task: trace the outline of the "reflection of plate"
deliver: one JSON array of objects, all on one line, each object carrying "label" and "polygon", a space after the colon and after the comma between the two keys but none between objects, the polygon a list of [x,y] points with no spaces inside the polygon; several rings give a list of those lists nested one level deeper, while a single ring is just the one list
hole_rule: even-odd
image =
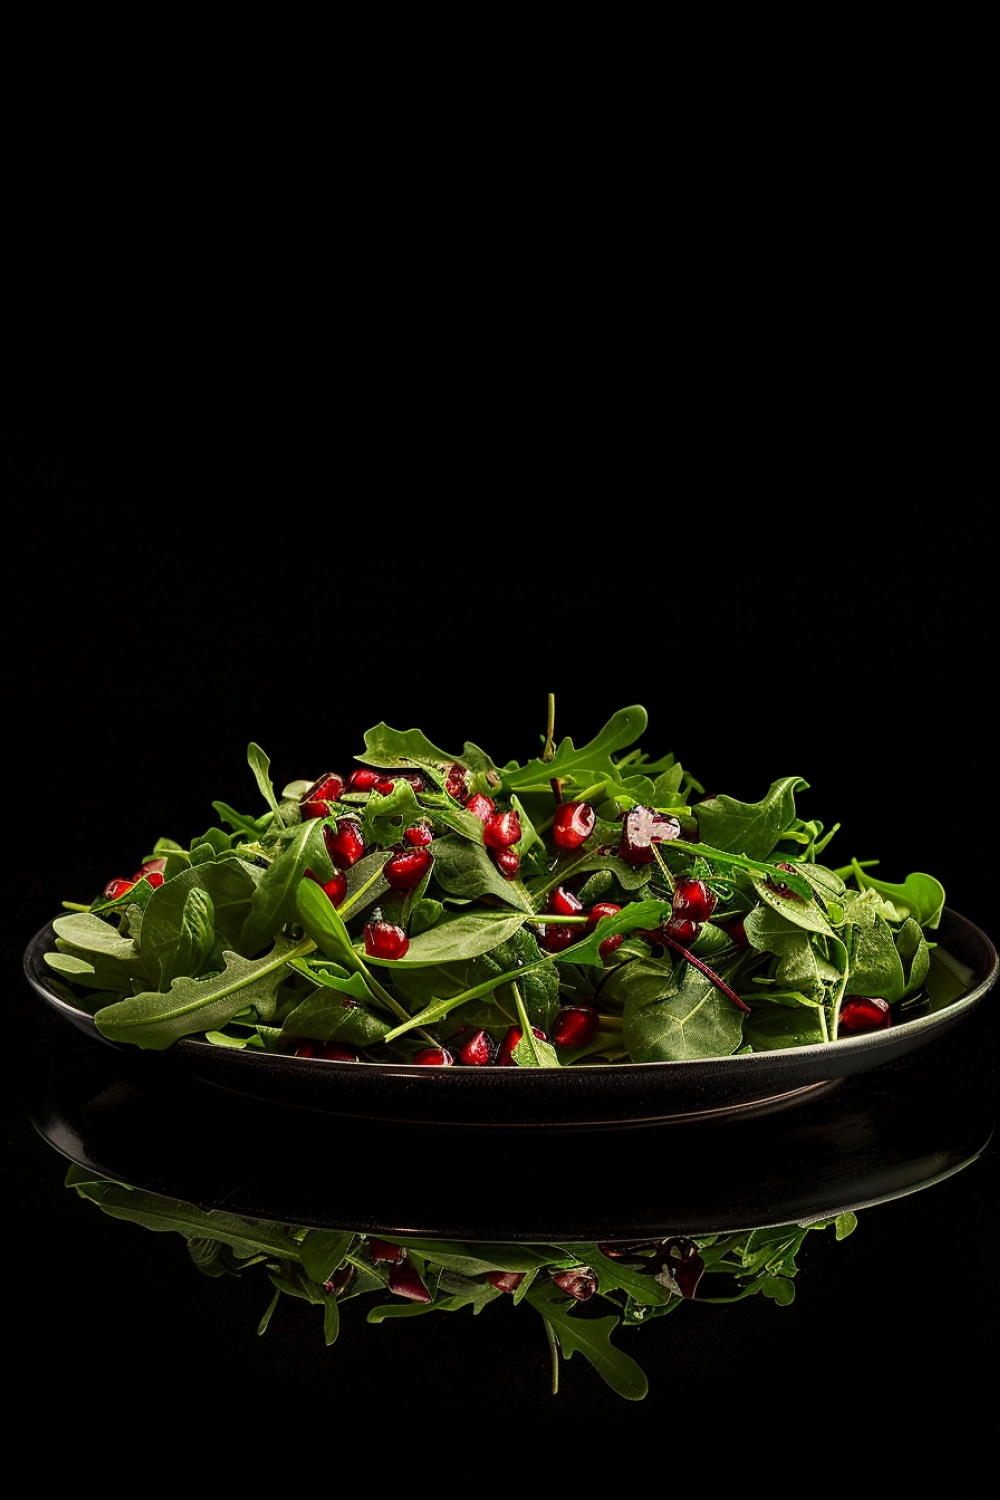
[{"label": "reflection of plate", "polygon": [[130,1187],[245,1217],[394,1237],[418,1236],[495,1242],[576,1242],[733,1232],[794,1222],[802,1223],[897,1198],[931,1186],[975,1161],[990,1141],[993,1129],[989,1038],[995,1033],[982,1012],[938,1042],[801,1098],[790,1108],[720,1113],[707,1118],[601,1129],[467,1131],[303,1112],[210,1088],[183,1074],[122,1073],[122,1054],[73,1034],[38,1064],[29,1111],[39,1135],[71,1162]]},{"label": "reflection of plate", "polygon": [[[936,933],[929,981],[931,1004],[926,1010],[885,1030],[823,1044],[753,1054],[687,1061],[554,1069],[440,1068],[393,1064],[348,1064],[253,1051],[237,1051],[186,1037],[162,1053],[140,1053],[128,1044],[106,1043],[152,1072],[183,1073],[235,1093],[311,1111],[387,1121],[466,1126],[599,1126],[680,1120],[807,1099],[825,1086],[890,1062],[936,1040],[966,1016],[996,982],[999,956],[991,940],[971,921],[945,907]],[[51,923],[37,934],[25,952],[25,972],[34,989],[56,1012],[86,1034],[103,1041],[91,1017],[73,1005],[69,991],[56,982],[42,955],[55,945]]]}]

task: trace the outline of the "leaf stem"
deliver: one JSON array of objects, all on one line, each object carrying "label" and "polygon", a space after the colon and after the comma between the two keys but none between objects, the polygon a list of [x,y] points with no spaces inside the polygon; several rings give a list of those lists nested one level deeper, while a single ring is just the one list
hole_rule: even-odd
[{"label": "leaf stem", "polygon": [[723,993],[745,1014],[751,1014],[750,1007],[722,980],[720,976],[680,942],[664,933],[661,929],[656,935],[658,941],[680,954]]}]

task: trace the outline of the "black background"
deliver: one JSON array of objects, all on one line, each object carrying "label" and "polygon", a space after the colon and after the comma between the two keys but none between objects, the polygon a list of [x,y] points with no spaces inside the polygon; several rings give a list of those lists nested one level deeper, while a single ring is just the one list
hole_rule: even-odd
[{"label": "black background", "polygon": [[[755,801],[777,775],[802,775],[801,812],[840,824],[838,856],[878,857],[887,880],[923,868],[943,880],[949,905],[997,937],[991,794],[995,761],[995,524],[962,418],[942,385],[871,374],[862,391],[789,365],[750,414],[724,379],[661,409],[637,394],[609,411],[609,382],[567,416],[537,379],[529,394],[454,398],[454,375],[418,418],[399,397],[370,401],[372,386],[322,404],[304,380],[283,393],[280,422],[266,397],[234,402],[224,371],[204,373],[194,392],[165,383],[145,402],[141,362],[131,391],[126,364],[82,415],[36,412],[17,434],[8,488],[3,624],[6,646],[5,1071],[10,1354],[24,1410],[46,1415],[37,1474],[233,1476],[244,1484],[337,1474],[358,1458],[368,1488],[574,1486],[685,1482],[703,1490],[799,1485],[823,1494],[859,1479],[953,1478],[971,1495],[985,1466],[997,1294],[988,1243],[996,1207],[996,1150],[924,1193],[864,1209],[851,1239],[814,1236],[790,1309],[755,1298],[730,1308],[683,1308],[634,1348],[652,1383],[645,1402],[620,1402],[578,1357],[563,1364],[559,1395],[549,1395],[545,1340],[520,1308],[370,1328],[348,1315],[336,1347],[324,1348],[315,1310],[288,1302],[263,1340],[254,1331],[267,1299],[259,1282],[200,1278],[179,1240],[107,1219],[61,1186],[67,1163],[30,1125],[30,1067],[60,1038],[20,974],[23,946],[64,900],[87,901],[113,875],[129,874],[158,835],[187,839],[210,820],[212,799],[256,806],[246,745],[261,744],[277,784],[349,765],[371,724],[418,727],[448,749],[473,739],[499,762],[536,753],[552,691],[558,733],[583,743],[621,706],[645,704],[651,753],[674,752],[707,787]],[[593,1173],[615,1170],[614,1144],[574,1152],[539,1139],[525,1155],[525,1181],[556,1171],[592,1191]],[[968,1025],[978,1049],[996,1046],[984,1005]],[[447,1148],[413,1169],[448,1174]]]}]

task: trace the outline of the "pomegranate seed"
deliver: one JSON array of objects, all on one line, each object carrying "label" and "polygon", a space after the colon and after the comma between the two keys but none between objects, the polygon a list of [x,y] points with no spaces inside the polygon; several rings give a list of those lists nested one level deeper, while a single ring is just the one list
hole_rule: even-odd
[{"label": "pomegranate seed", "polygon": [[717,903],[717,897],[704,880],[685,877],[676,881],[672,899],[672,908],[674,913],[700,923],[709,919]]},{"label": "pomegranate seed", "polygon": [[636,806],[624,814],[622,837],[618,852],[622,860],[634,866],[652,862],[654,858],[652,844],[676,838],[680,832],[680,823],[677,818],[657,813],[649,807]]},{"label": "pomegranate seed", "polygon": [[577,1267],[555,1273],[552,1279],[558,1287],[576,1300],[581,1301],[589,1300],[597,1291],[598,1283],[595,1273],[588,1267]]},{"label": "pomegranate seed", "polygon": [[[765,882],[772,891],[783,898],[800,901],[804,900],[786,884],[768,877]],[[787,863],[779,863],[776,868],[795,874],[795,866]]]},{"label": "pomegranate seed", "polygon": [[382,777],[382,773],[373,769],[361,767],[352,771],[348,779],[346,789],[350,791],[369,791]]},{"label": "pomegranate seed", "polygon": [[467,783],[467,770],[456,763],[451,766],[448,772],[446,783],[446,792],[457,800],[463,801],[466,795]]},{"label": "pomegranate seed", "polygon": [[678,942],[687,945],[693,942],[699,934],[701,929],[701,924],[687,917],[674,915],[663,924],[660,931]]},{"label": "pomegranate seed", "polygon": [[299,1057],[355,1063],[361,1061],[357,1049],[349,1045],[333,1042],[320,1042],[306,1038],[298,1042],[294,1049],[294,1055]]},{"label": "pomegranate seed", "polygon": [[104,897],[112,900],[119,899],[133,889],[136,881],[117,878],[108,882],[103,893]]},{"label": "pomegranate seed", "polygon": [[409,947],[409,940],[402,927],[385,921],[376,913],[364,929],[364,944],[368,956],[391,960],[401,959]]},{"label": "pomegranate seed", "polygon": [[324,1283],[324,1290],[328,1293],[337,1293],[345,1291],[347,1287],[353,1279],[355,1272],[355,1267],[352,1263],[334,1273],[331,1279]]},{"label": "pomegranate seed", "polygon": [[512,1293],[523,1280],[526,1273],[505,1271],[491,1271],[486,1273],[486,1281],[495,1288],[504,1293]]},{"label": "pomegranate seed", "polygon": [[312,785],[300,801],[300,809],[303,819],[325,816],[331,811],[330,804],[337,801],[345,789],[345,780],[334,772],[320,778]]},{"label": "pomegranate seed", "polygon": [[335,907],[340,905],[345,898],[347,891],[347,883],[346,878],[339,870],[330,881],[322,885],[322,889]]},{"label": "pomegranate seed", "polygon": [[849,996],[844,1000],[839,1017],[838,1032],[857,1034],[889,1027],[891,1023],[890,1005],[883,998],[877,997]]},{"label": "pomegranate seed", "polygon": [[441,1066],[452,1066],[456,1060],[450,1051],[442,1047],[426,1047],[417,1052],[412,1059],[413,1063],[418,1065]]},{"label": "pomegranate seed", "polygon": [[590,804],[582,802],[565,802],[558,806],[553,817],[552,832],[553,841],[560,849],[576,849],[591,835],[596,822],[596,812]]},{"label": "pomegranate seed", "polygon": [[395,782],[392,778],[382,777],[373,783],[372,790],[383,796],[387,796],[391,794],[394,789]]},{"label": "pomegranate seed", "polygon": [[427,1303],[431,1301],[431,1295],[416,1271],[408,1255],[390,1270],[388,1286],[391,1292],[415,1301]]},{"label": "pomegranate seed", "polygon": [[520,858],[516,851],[509,849],[500,849],[494,853],[494,861],[501,874],[507,879],[513,879],[517,877],[520,867]]},{"label": "pomegranate seed", "polygon": [[337,819],[335,828],[330,826],[323,826],[323,836],[327,851],[334,865],[341,869],[350,868],[364,855],[365,849],[360,822],[352,818],[345,817]]},{"label": "pomegranate seed", "polygon": [[546,904],[546,911],[565,916],[574,916],[583,911],[583,903],[575,893],[560,885],[550,895]]},{"label": "pomegranate seed", "polygon": [[145,879],[152,887],[156,888],[162,885],[164,881],[164,877],[162,873],[156,870],[151,870],[145,873],[141,869],[133,878],[134,882],[138,882],[141,879]]},{"label": "pomegranate seed", "polygon": [[588,912],[587,923],[588,930],[593,929],[603,917],[616,915],[621,910],[620,906],[610,902],[594,903]]},{"label": "pomegranate seed", "polygon": [[465,807],[484,823],[495,812],[495,804],[493,800],[481,793],[477,792],[465,800]]},{"label": "pomegranate seed", "polygon": [[516,844],[521,837],[521,827],[518,813],[513,809],[500,812],[491,813],[485,821],[483,834],[486,845],[495,850],[504,849]]},{"label": "pomegranate seed", "polygon": [[602,960],[606,959],[620,947],[624,939],[624,934],[614,934],[602,941],[599,947],[599,955]]},{"label": "pomegranate seed", "polygon": [[694,1297],[697,1285],[706,1268],[694,1241],[680,1237],[669,1240],[664,1248],[662,1259],[662,1265],[670,1274],[683,1298],[690,1299]]},{"label": "pomegranate seed", "polygon": [[160,857],[144,862],[133,878],[136,881],[144,877],[148,879],[155,874],[165,875],[167,864],[167,857]]},{"label": "pomegranate seed", "polygon": [[589,1042],[596,1034],[599,1028],[599,1014],[594,1006],[565,1006],[558,1012],[552,1026],[552,1041],[565,1046],[578,1046]]},{"label": "pomegranate seed", "polygon": [[381,869],[383,875],[393,890],[406,891],[413,889],[418,884],[432,863],[432,856],[426,848],[412,848],[394,853]]},{"label": "pomegranate seed", "polygon": [[433,830],[429,824],[423,823],[407,828],[404,833],[404,841],[411,847],[425,847],[433,842]]},{"label": "pomegranate seed", "polygon": [[488,1032],[483,1029],[477,1029],[462,1042],[458,1050],[458,1059],[461,1064],[469,1066],[479,1066],[488,1065],[492,1062],[495,1050],[495,1045]]},{"label": "pomegranate seed", "polygon": [[373,1236],[368,1242],[373,1261],[378,1262],[385,1262],[393,1264],[402,1264],[406,1257],[406,1253],[401,1246]]},{"label": "pomegranate seed", "polygon": [[537,934],[540,945],[546,952],[560,952],[569,947],[577,939],[577,934],[574,928],[566,924],[543,924],[537,930]]},{"label": "pomegranate seed", "polygon": [[[523,1036],[522,1029],[518,1026],[511,1026],[506,1032],[501,1042],[497,1057],[497,1066],[518,1066],[513,1056],[514,1051]],[[543,1041],[547,1040],[544,1031],[532,1026],[533,1033],[538,1040]]]}]

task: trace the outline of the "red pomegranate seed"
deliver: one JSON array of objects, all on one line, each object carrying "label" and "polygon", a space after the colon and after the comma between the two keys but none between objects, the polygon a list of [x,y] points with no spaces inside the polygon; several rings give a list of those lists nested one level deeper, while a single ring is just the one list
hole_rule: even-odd
[{"label": "red pomegranate seed", "polygon": [[506,1293],[512,1293],[523,1280],[526,1273],[505,1271],[491,1271],[486,1273],[486,1281],[499,1291]]},{"label": "red pomegranate seed", "polygon": [[618,949],[622,944],[624,940],[624,935],[619,933],[612,935],[601,942],[599,946],[599,955],[602,960],[606,959]]},{"label": "red pomegranate seed", "polygon": [[537,933],[540,946],[547,952],[560,952],[572,945],[578,935],[575,929],[567,924],[546,924],[538,926]]},{"label": "red pomegranate seed", "polygon": [[382,777],[373,783],[372,790],[383,796],[389,796],[393,791],[395,786],[395,782],[392,778],[386,777]]},{"label": "red pomegranate seed", "polygon": [[345,788],[344,778],[334,773],[330,773],[318,779],[308,790],[300,801],[300,811],[304,819],[326,816],[331,810],[330,805],[339,799]]},{"label": "red pomegranate seed", "polygon": [[501,874],[507,879],[513,879],[517,877],[520,867],[520,856],[512,849],[500,849],[494,853],[494,861]]},{"label": "red pomegranate seed", "polygon": [[144,878],[152,887],[156,888],[162,885],[164,881],[164,876],[160,871],[154,870],[150,870],[145,873],[141,869],[133,878],[135,883]]},{"label": "red pomegranate seed", "polygon": [[340,905],[345,898],[347,891],[347,883],[346,878],[339,870],[330,881],[323,884],[322,889],[335,907]]},{"label": "red pomegranate seed", "polygon": [[475,816],[483,822],[495,812],[495,803],[488,797],[478,792],[467,798],[464,805]]},{"label": "red pomegranate seed", "polygon": [[334,865],[341,869],[350,868],[364,855],[365,849],[360,822],[352,818],[345,817],[337,819],[336,827],[324,826],[323,835],[327,851]]},{"label": "red pomegranate seed", "polygon": [[402,1264],[406,1257],[406,1253],[401,1246],[376,1237],[370,1237],[368,1242],[373,1261],[395,1264]]},{"label": "red pomegranate seed", "polygon": [[505,849],[517,843],[521,836],[521,828],[519,816],[516,810],[510,809],[502,812],[493,812],[485,819],[483,833],[484,841],[489,848],[496,850]]},{"label": "red pomegranate seed", "polygon": [[560,885],[550,895],[546,904],[546,911],[565,916],[577,916],[583,911],[583,901],[572,891]]},{"label": "red pomegranate seed", "polygon": [[676,881],[672,899],[672,910],[676,915],[686,917],[699,923],[709,919],[717,903],[717,897],[704,880],[688,877],[682,877]]},{"label": "red pomegranate seed", "polygon": [[488,1032],[483,1029],[477,1029],[462,1042],[458,1050],[458,1059],[461,1064],[469,1066],[481,1066],[488,1065],[492,1062],[495,1049],[493,1041]]},{"label": "red pomegranate seed", "polygon": [[[511,1026],[504,1034],[497,1056],[497,1065],[502,1066],[518,1066],[513,1055],[515,1049],[522,1038],[522,1029],[518,1026]],[[533,1034],[538,1040],[543,1041],[547,1040],[545,1033],[536,1027],[532,1027]]]},{"label": "red pomegranate seed", "polygon": [[442,1047],[427,1047],[418,1051],[411,1060],[415,1064],[425,1066],[452,1066],[456,1060],[450,1051]]},{"label": "red pomegranate seed", "polygon": [[577,1267],[555,1273],[552,1278],[555,1283],[563,1291],[578,1301],[587,1301],[597,1292],[598,1282],[595,1273],[588,1267]]},{"label": "red pomegranate seed", "polygon": [[382,778],[382,772],[369,768],[361,767],[354,770],[349,774],[346,790],[355,792],[368,791]]},{"label": "red pomegranate seed", "polygon": [[430,845],[433,840],[433,830],[429,824],[423,823],[412,826],[405,830],[403,838],[408,846],[421,848]]},{"label": "red pomegranate seed", "polygon": [[616,915],[622,909],[619,905],[609,902],[602,902],[593,904],[588,913],[587,920],[587,928],[592,930],[603,917]]},{"label": "red pomegranate seed", "polygon": [[552,1039],[555,1043],[566,1046],[579,1046],[591,1041],[599,1029],[599,1015],[595,1006],[565,1006],[557,1014],[552,1026]]},{"label": "red pomegranate seed", "polygon": [[889,1003],[880,997],[849,996],[844,1000],[840,1013],[838,1024],[838,1035],[842,1032],[857,1034],[890,1027],[891,1023],[891,1015]]},{"label": "red pomegranate seed", "polygon": [[364,943],[366,952],[369,956],[390,960],[401,959],[409,947],[409,940],[402,927],[384,920],[375,914],[364,929]]},{"label": "red pomegranate seed", "polygon": [[745,949],[750,946],[749,939],[746,933],[743,916],[736,916],[724,919],[720,924],[732,943],[739,949]]},{"label": "red pomegranate seed", "polygon": [[674,915],[662,925],[660,932],[685,945],[692,943],[699,935],[701,928],[701,924],[684,916]]},{"label": "red pomegranate seed", "polygon": [[103,893],[104,897],[111,900],[119,899],[133,889],[137,881],[117,878],[108,882]]},{"label": "red pomegranate seed", "polygon": [[555,843],[560,849],[576,849],[591,835],[596,822],[596,812],[590,804],[582,802],[564,802],[557,807],[552,821],[552,836]]},{"label": "red pomegranate seed", "polygon": [[449,768],[446,783],[446,792],[457,800],[464,801],[467,787],[467,770],[456,763]]},{"label": "red pomegranate seed", "polygon": [[360,1059],[357,1049],[349,1045],[333,1042],[321,1042],[307,1038],[298,1041],[294,1049],[294,1056],[344,1062],[357,1063]]},{"label": "red pomegranate seed", "polygon": [[412,848],[395,852],[382,867],[382,873],[392,890],[407,891],[413,889],[419,882],[432,864],[432,856],[426,848]]},{"label": "red pomegranate seed", "polygon": [[676,838],[679,834],[681,825],[677,818],[657,813],[649,807],[636,806],[624,814],[622,836],[618,854],[626,862],[632,865],[639,865],[652,862],[654,858],[652,844]]},{"label": "red pomegranate seed", "polygon": [[168,861],[166,857],[160,857],[144,862],[133,878],[136,882],[143,877],[150,879],[155,873],[164,877]]},{"label": "red pomegranate seed", "polygon": [[402,1262],[390,1269],[388,1285],[391,1292],[418,1302],[428,1303],[433,1300],[407,1254]]}]

